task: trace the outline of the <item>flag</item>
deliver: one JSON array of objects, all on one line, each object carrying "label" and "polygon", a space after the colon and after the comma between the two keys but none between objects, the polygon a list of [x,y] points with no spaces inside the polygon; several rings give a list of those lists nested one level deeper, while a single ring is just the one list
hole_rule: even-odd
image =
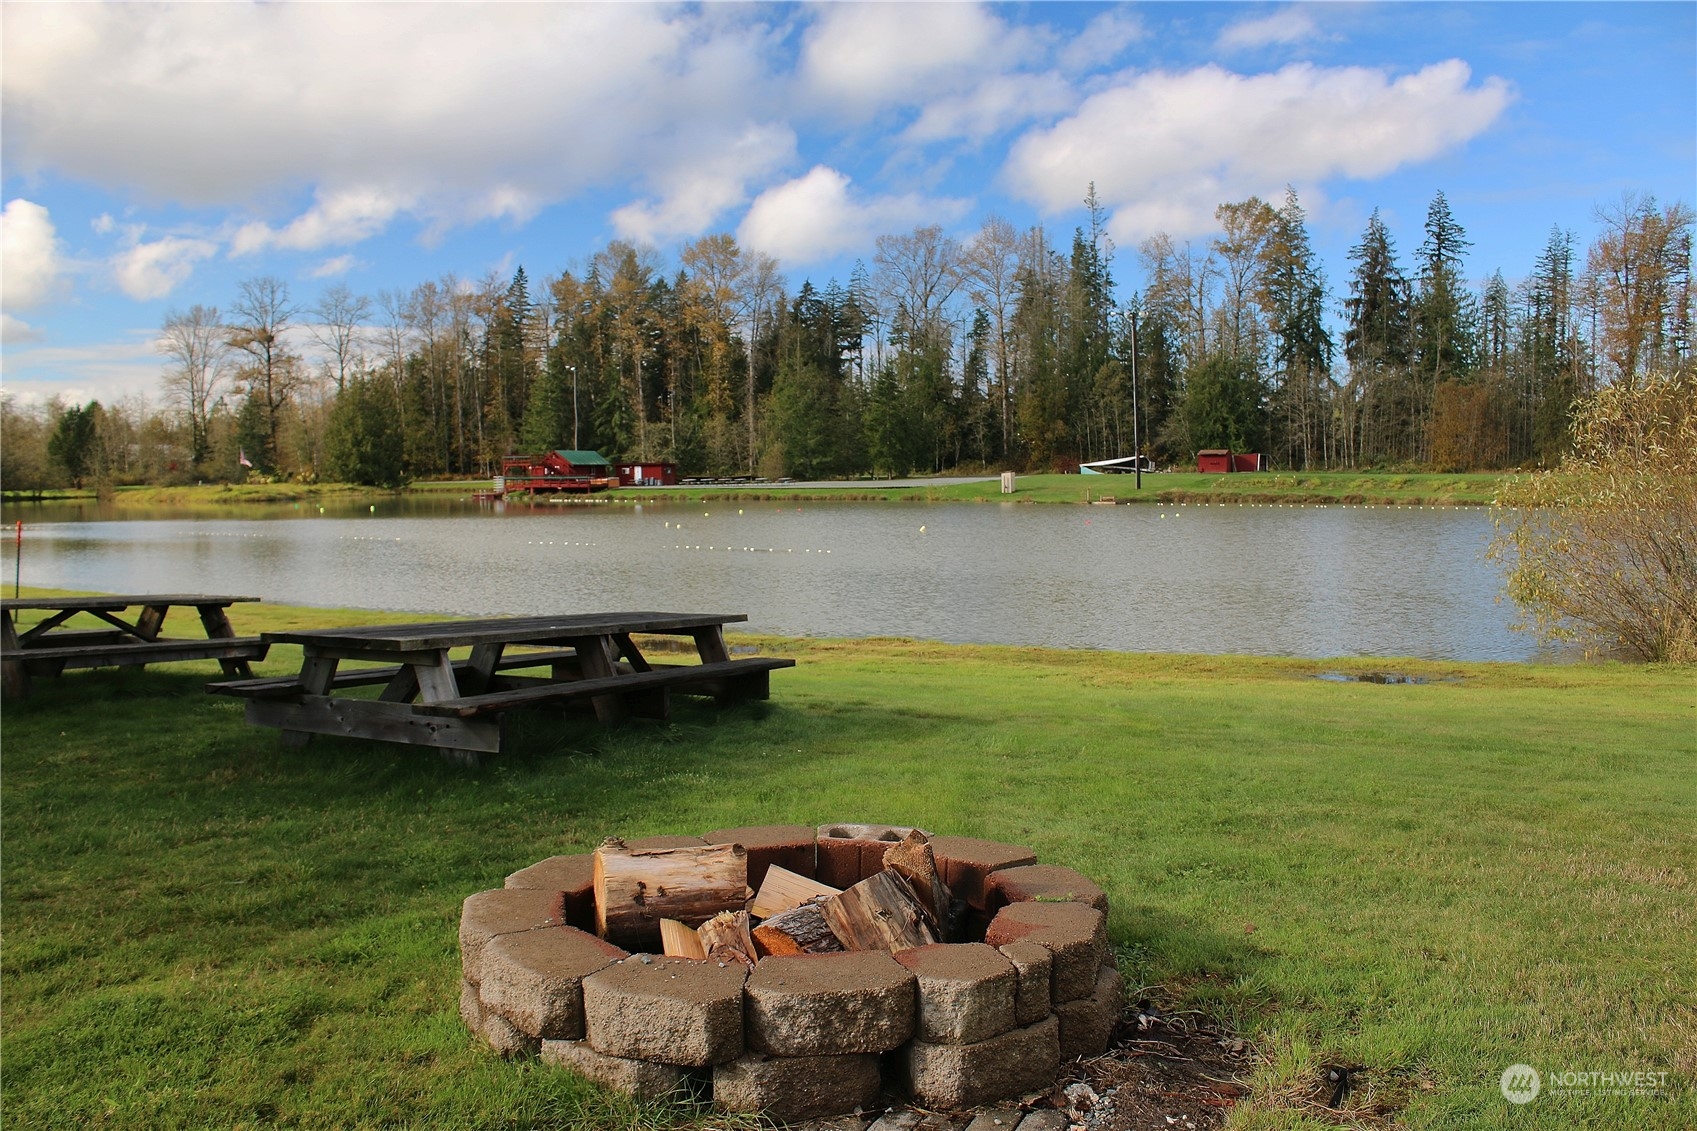
[{"label": "flag", "polygon": [[251,469],[253,465],[245,455],[245,450],[239,449],[238,461],[240,466]]}]

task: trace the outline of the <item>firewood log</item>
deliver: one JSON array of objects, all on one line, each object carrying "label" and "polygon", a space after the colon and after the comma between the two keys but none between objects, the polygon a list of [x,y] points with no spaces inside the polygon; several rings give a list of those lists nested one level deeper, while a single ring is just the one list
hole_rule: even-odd
[{"label": "firewood log", "polygon": [[837,952],[844,948],[824,919],[821,906],[826,896],[821,896],[773,916],[753,929],[752,936],[761,956]]},{"label": "firewood log", "polygon": [[948,922],[951,893],[940,877],[933,851],[925,834],[913,830],[899,843],[886,851],[883,858],[884,868],[900,873],[909,882],[915,895],[928,914],[930,928],[940,939],[945,938],[944,925]]},{"label": "firewood log", "polygon": [[749,896],[746,880],[746,850],[738,844],[664,849],[632,849],[616,838],[609,838],[594,852],[594,884],[597,934],[628,949],[656,946],[660,942],[659,923],[662,918],[672,918],[687,926],[697,926],[722,911],[742,908]]},{"label": "firewood log", "polygon": [[804,903],[816,897],[834,895],[840,890],[773,864],[768,869],[758,892],[747,908],[756,919],[767,919]]},{"label": "firewood log", "polygon": [[720,912],[697,929],[697,936],[707,958],[726,963],[739,962],[752,971],[758,959],[757,949],[750,933],[750,918],[747,911]]},{"label": "firewood log", "polygon": [[940,940],[927,924],[927,914],[903,875],[887,870],[879,872],[842,892],[823,901],[821,907],[824,919],[847,950],[883,950],[894,952],[935,943]]},{"label": "firewood log", "polygon": [[667,918],[659,921],[662,944],[662,953],[667,956],[703,960],[707,957],[696,930],[676,920]]}]

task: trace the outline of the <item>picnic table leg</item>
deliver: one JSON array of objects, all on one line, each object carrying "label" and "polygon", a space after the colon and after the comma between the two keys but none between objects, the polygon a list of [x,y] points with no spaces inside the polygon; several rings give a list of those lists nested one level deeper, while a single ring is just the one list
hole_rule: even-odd
[{"label": "picnic table leg", "polygon": [[724,639],[722,625],[710,625],[693,631],[700,661],[704,663],[725,662],[730,658]]},{"label": "picnic table leg", "polygon": [[487,690],[490,681],[502,657],[504,644],[498,642],[489,644],[481,644],[473,647],[467,667],[458,676],[459,695],[479,695]]},{"label": "picnic table leg", "polygon": [[[219,605],[201,605],[197,608],[208,639],[233,639],[236,635],[224,607]],[[229,678],[252,678],[251,667],[248,660],[241,658],[223,658],[219,661],[225,676]]]},{"label": "picnic table leg", "polygon": [[[418,683],[420,700],[427,703],[454,698],[461,693],[453,664],[446,648],[436,654],[435,662],[408,665]],[[478,751],[443,747],[439,750],[442,757],[450,762],[475,769],[482,764]],[[482,658],[491,670],[498,659],[501,646],[496,645],[491,659],[481,646],[473,649],[473,666]],[[499,732],[504,736],[504,729]]]},{"label": "picnic table leg", "polygon": [[[3,664],[3,694],[8,698],[27,698],[30,693],[30,679],[23,660],[6,660]],[[8,652],[15,652],[19,647],[12,611],[6,610],[0,613],[0,645]]]},{"label": "picnic table leg", "polygon": [[[612,677],[618,675],[616,646],[611,638],[606,636],[597,636],[572,641],[581,663],[582,677],[588,679]],[[604,723],[616,722],[624,716],[623,703],[617,695],[594,696],[591,701],[598,719]]]},{"label": "picnic table leg", "polygon": [[[339,663],[337,658],[318,655],[309,652],[303,656],[302,667],[298,681],[304,693],[314,695],[329,695]],[[282,741],[287,745],[300,747],[308,744],[312,736],[310,732],[285,729],[281,733]]]},{"label": "picnic table leg", "polygon": [[379,701],[409,703],[419,694],[419,683],[416,671],[411,665],[401,665],[396,675],[392,677],[379,696]]},{"label": "picnic table leg", "polygon": [[616,634],[612,639],[618,655],[630,664],[634,671],[642,672],[651,671],[652,667],[641,653],[628,633]]},{"label": "picnic table leg", "polygon": [[437,652],[433,663],[417,663],[410,665],[418,682],[421,700],[427,703],[456,698],[459,694],[455,673],[447,649]]},{"label": "picnic table leg", "polygon": [[169,609],[169,605],[145,605],[136,621],[135,632],[144,641],[152,642],[157,640]]}]

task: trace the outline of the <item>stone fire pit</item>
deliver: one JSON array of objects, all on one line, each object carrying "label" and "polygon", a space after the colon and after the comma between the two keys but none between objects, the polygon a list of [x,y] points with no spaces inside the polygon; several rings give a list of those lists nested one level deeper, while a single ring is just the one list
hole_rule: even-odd
[{"label": "stone fire pit", "polygon": [[[1048,1088],[1064,1063],[1104,1051],[1121,1012],[1123,987],[1107,944],[1105,893],[1071,869],[1039,864],[1029,849],[981,839],[935,835],[928,838],[939,875],[955,899],[951,941],[892,952],[869,950],[762,957],[751,972],[740,963],[633,953],[597,937],[593,854],[552,857],[508,876],[504,888],[476,893],[464,902],[460,931],[463,973],[461,1015],[468,1027],[504,1055],[532,1055],[644,1098],[686,1088],[724,1108],[794,1121],[872,1107],[885,1090],[930,1108],[959,1110]],[[737,844],[746,850],[749,888],[756,890],[772,864],[842,889],[883,871],[885,852],[914,830],[874,825],[750,827],[632,841],[625,848],[645,850]]]}]

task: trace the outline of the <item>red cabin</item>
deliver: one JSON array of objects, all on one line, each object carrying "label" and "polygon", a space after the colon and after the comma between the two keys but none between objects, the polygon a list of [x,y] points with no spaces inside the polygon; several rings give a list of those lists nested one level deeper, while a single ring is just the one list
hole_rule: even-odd
[{"label": "red cabin", "polygon": [[1197,452],[1197,472],[1205,473],[1255,472],[1268,470],[1268,457],[1262,453],[1235,453],[1222,449],[1208,449]]},{"label": "red cabin", "polygon": [[676,485],[679,481],[678,469],[676,463],[662,462],[619,462],[616,466],[619,485],[625,487],[668,486]]},{"label": "red cabin", "polygon": [[556,450],[540,455],[519,455],[504,457],[502,465],[502,475],[496,486],[496,494],[568,492],[586,493],[618,486],[619,480],[608,461],[594,451]]}]

